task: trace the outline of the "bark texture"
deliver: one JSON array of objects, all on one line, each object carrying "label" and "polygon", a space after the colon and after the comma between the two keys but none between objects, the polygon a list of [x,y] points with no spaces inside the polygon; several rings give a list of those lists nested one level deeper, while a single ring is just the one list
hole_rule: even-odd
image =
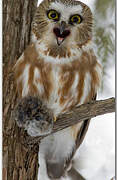
[{"label": "bark texture", "polygon": [[37,0],[3,0],[3,180],[37,180],[37,171],[38,167],[37,158],[37,153],[38,147],[29,150],[22,145],[19,138],[21,134],[25,136],[24,132],[21,133],[21,130],[17,126],[15,122],[12,118],[11,114],[18,99],[16,94],[13,76],[12,69],[14,64],[16,60],[21,54],[29,43],[30,39],[30,35],[31,25],[32,20],[35,9],[36,8]]}]

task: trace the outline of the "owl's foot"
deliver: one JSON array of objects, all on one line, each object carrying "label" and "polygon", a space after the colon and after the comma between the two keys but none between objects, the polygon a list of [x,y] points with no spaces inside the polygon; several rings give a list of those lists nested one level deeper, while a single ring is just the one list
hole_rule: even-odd
[{"label": "owl's foot", "polygon": [[54,116],[54,122],[56,122],[57,118],[58,117]]},{"label": "owl's foot", "polygon": [[21,127],[25,128],[25,129],[30,136],[40,136],[50,134],[52,132],[53,124],[54,119],[52,114],[50,110],[44,105],[42,103],[37,97],[33,97],[29,96],[22,99],[21,100],[16,107],[13,114],[14,118],[16,121],[19,127]]}]

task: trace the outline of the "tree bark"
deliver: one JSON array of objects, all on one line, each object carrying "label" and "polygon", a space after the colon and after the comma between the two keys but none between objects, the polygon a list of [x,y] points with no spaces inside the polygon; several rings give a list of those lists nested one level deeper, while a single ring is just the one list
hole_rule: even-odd
[{"label": "tree bark", "polygon": [[11,116],[11,113],[16,103],[17,99],[14,82],[12,70],[14,64],[16,60],[21,54],[29,43],[30,39],[30,35],[31,25],[32,20],[35,9],[36,8],[37,0],[3,0],[3,93],[4,91],[3,98],[3,180],[36,180],[37,178],[38,163],[37,162],[38,157],[37,156],[38,148],[32,149],[28,149],[23,146],[22,145],[19,138],[21,133],[21,131],[17,126]]}]

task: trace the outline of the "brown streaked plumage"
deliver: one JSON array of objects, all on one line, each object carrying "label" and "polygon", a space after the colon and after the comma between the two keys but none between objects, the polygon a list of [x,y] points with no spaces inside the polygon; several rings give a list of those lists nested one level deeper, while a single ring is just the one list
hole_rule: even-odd
[{"label": "brown streaked plumage", "polygon": [[[93,51],[92,40],[92,14],[89,7],[80,1],[64,0],[44,0],[37,9],[32,26],[32,42],[26,49],[23,54],[19,59],[15,66],[15,77],[17,86],[17,90],[20,97],[31,96],[36,96],[40,98],[48,108],[52,110],[55,117],[64,112],[67,112],[75,106],[88,102],[94,98],[100,85],[101,79],[101,68]],[[48,180],[62,177],[63,176],[75,152],[81,143],[88,128],[89,123],[88,119],[85,123],[81,123],[49,136],[43,140],[40,145],[39,158],[40,167],[39,174],[39,180]],[[75,18],[73,23],[71,22],[71,17],[75,16],[81,19],[80,23],[76,22],[79,19]],[[52,17],[48,16],[48,13],[51,12],[51,8],[54,13]],[[54,166],[59,170],[55,173],[52,168]],[[58,14],[57,18],[60,17],[56,21],[51,18],[56,18],[56,13]],[[29,134],[31,134],[29,130]]]}]

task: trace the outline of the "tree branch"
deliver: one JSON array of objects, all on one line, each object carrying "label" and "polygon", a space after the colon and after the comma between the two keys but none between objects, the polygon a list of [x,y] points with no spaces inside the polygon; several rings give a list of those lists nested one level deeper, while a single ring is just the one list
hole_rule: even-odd
[{"label": "tree branch", "polygon": [[61,115],[62,116],[59,116],[57,121],[54,126],[53,131],[54,132],[58,131],[73,125],[77,124],[77,123],[88,119],[93,118],[97,116],[105,114],[114,112],[115,110],[115,99],[113,98],[109,98],[111,99],[104,100],[94,101],[89,102],[91,103],[84,104],[73,109],[70,113]]},{"label": "tree branch", "polygon": [[[110,98],[105,100],[91,101],[90,103],[84,104],[80,106],[74,108],[68,113],[63,114],[58,117],[56,123],[55,121],[53,129],[52,133],[54,133],[61,130],[76,124],[82,121],[93,118],[97,116],[102,115],[109,113],[115,112],[115,98]],[[46,136],[36,137],[34,138],[30,136],[26,136],[25,141],[24,143],[24,137],[23,139],[23,143],[28,145],[33,146],[33,145],[38,143],[39,141],[45,137]]]}]

